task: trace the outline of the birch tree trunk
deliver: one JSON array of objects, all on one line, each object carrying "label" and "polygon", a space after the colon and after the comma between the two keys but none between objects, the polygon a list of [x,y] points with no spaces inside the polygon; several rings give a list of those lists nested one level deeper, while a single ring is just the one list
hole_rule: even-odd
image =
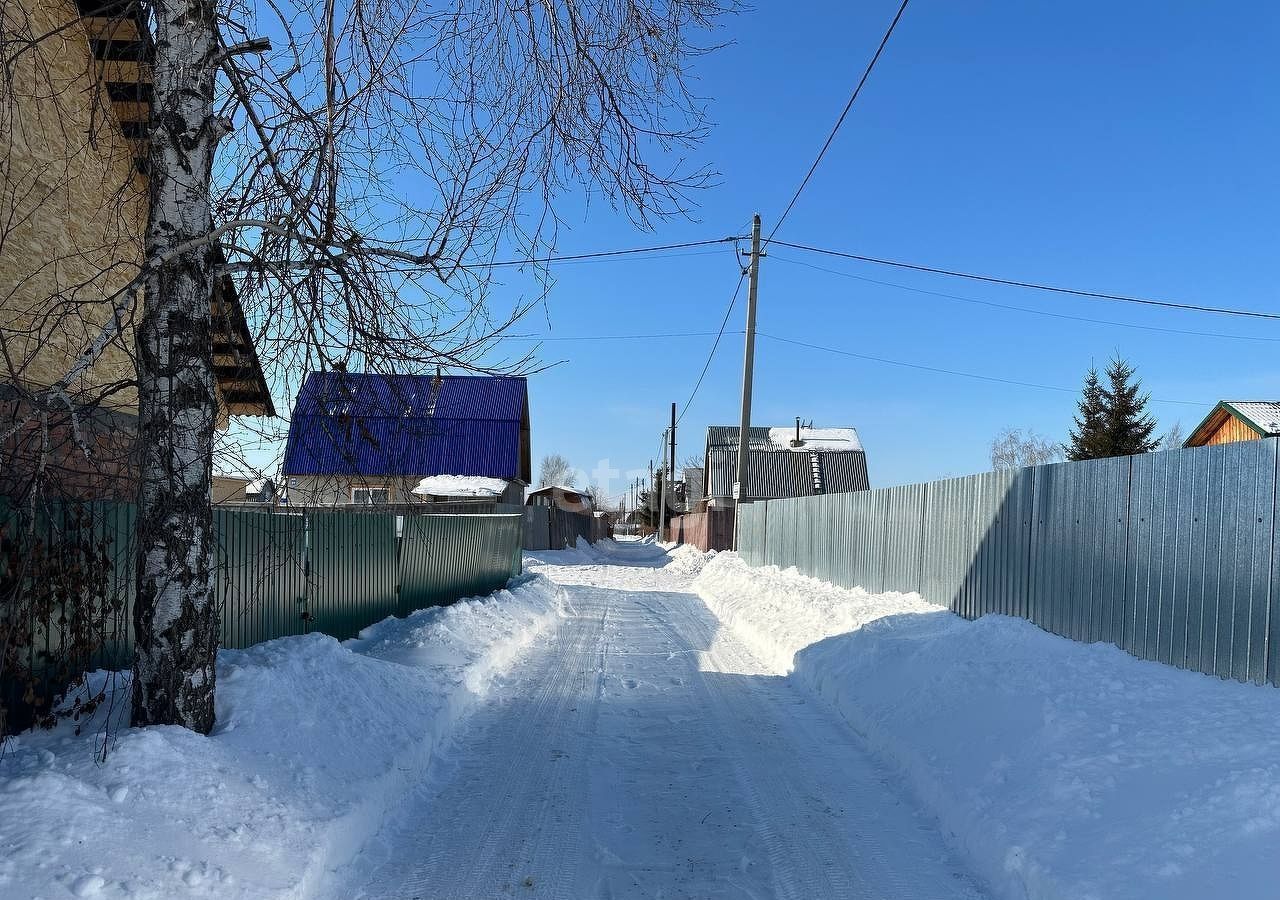
[{"label": "birch tree trunk", "polygon": [[213,597],[213,521],[210,494],[212,442],[217,411],[210,332],[212,277],[211,243],[198,240],[211,230],[210,189],[214,152],[227,127],[213,115],[217,44],[215,0],[164,0],[155,4],[154,112],[149,171],[151,200],[146,246],[147,260],[159,258],[194,240],[197,247],[157,269],[145,280],[142,317],[137,336],[141,470],[138,507],[137,592],[134,611],[135,655],[132,701],[133,725],[176,724],[207,734],[214,721],[214,667],[218,634],[217,612]]}]

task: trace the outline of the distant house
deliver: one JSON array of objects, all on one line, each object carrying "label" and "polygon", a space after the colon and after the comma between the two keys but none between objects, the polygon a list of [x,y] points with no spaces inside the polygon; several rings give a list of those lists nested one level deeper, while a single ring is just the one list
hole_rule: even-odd
[{"label": "distant house", "polygon": [[594,500],[589,493],[564,486],[548,486],[528,492],[526,504],[530,506],[541,506],[555,508],[571,512],[582,513],[590,513],[594,511]]},{"label": "distant house", "polygon": [[[385,375],[327,372],[310,374],[301,389],[292,415],[282,468],[290,504],[322,506],[420,502],[431,499],[456,497],[455,490],[485,488],[484,497],[519,505],[531,476],[529,411],[526,379],[518,377],[439,375]],[[487,491],[496,481],[502,486],[496,495]],[[437,476],[456,476],[439,482]]]},{"label": "distant house", "polygon": [[705,498],[704,471],[702,467],[684,467],[683,472],[684,494],[684,511],[691,511],[697,508],[698,504]]},{"label": "distant house", "polygon": [[[773,427],[757,426],[749,429],[747,483],[744,500],[772,499],[866,490],[870,488],[863,448],[854,428]],[[731,506],[734,500],[734,485],[737,479],[737,459],[740,428],[736,426],[710,426],[707,432],[704,470],[707,505],[713,508]]]},{"label": "distant house", "polygon": [[214,474],[212,478],[211,496],[213,504],[218,505],[253,503],[272,503],[275,499],[275,486],[270,478],[251,478]]},{"label": "distant house", "polygon": [[1185,448],[1228,443],[1280,436],[1280,401],[1223,401],[1218,403],[1205,419],[1196,427],[1184,443]]}]

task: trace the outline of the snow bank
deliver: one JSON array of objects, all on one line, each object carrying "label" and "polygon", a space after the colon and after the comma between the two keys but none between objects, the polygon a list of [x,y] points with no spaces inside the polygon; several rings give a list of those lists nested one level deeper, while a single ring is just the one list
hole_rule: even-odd
[{"label": "snow bank", "polygon": [[888,766],[899,773],[998,897],[1022,900],[1129,898],[1274,898],[1280,865],[1280,689],[1239,684],[1136,659],[1108,644],[1083,645],[1049,634],[1022,620],[990,615],[972,623],[923,603],[913,610],[877,618],[871,612],[914,601],[912,597],[847,591],[776,569],[749,569],[737,559],[722,554],[694,584],[725,624],[781,669],[794,657],[794,680],[835,707]]},{"label": "snow bank", "polygon": [[[332,870],[350,861],[388,810],[422,774],[459,719],[493,690],[495,680],[533,640],[554,626],[562,605],[560,589],[536,575],[494,595],[379,623],[345,644],[321,635],[286,638],[218,655],[218,728],[209,738],[172,726],[123,731],[103,764],[94,762],[95,734],[76,737],[65,724],[53,732],[31,732],[14,739],[0,763],[0,896],[261,897],[308,897]],[[126,683],[121,706],[128,706]]]},{"label": "snow bank", "polygon": [[850,632],[875,619],[899,613],[937,611],[937,607],[926,603],[919,595],[898,593],[871,594],[859,588],[848,590],[799,574],[795,567],[782,570],[775,566],[751,568],[734,553],[721,553],[703,567],[693,587],[720,620],[725,623],[759,660],[781,675],[792,671],[795,652],[828,636]]}]

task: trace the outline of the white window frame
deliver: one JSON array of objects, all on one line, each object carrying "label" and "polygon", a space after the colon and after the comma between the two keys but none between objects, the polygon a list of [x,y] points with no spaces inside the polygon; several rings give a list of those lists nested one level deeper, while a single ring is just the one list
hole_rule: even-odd
[{"label": "white window frame", "polygon": [[[351,505],[385,505],[391,503],[391,487],[386,485],[377,485],[371,486],[364,485],[351,487]],[[376,492],[380,492],[384,496],[379,500],[373,499]],[[363,494],[365,499],[357,499]]]}]

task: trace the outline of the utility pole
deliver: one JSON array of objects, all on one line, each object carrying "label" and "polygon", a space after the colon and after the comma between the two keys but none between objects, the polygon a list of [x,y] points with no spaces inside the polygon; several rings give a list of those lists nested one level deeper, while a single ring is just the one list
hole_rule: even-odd
[{"label": "utility pole", "polygon": [[653,497],[656,486],[656,482],[654,482],[653,467],[652,458],[649,462],[649,478],[648,476],[649,496],[645,504],[647,512],[651,510],[653,506]]},{"label": "utility pole", "polygon": [[738,548],[738,524],[740,520],[737,507],[748,494],[748,451],[751,410],[759,263],[761,256],[761,226],[760,217],[757,213],[753,218],[752,235],[752,245],[748,271],[748,301],[744,356],[743,380],[735,500],[734,533],[734,550]]},{"label": "utility pole", "polygon": [[[665,509],[667,493],[670,489],[668,486],[671,480],[670,473],[668,465],[659,489],[658,503],[657,541],[662,542],[665,538]],[[667,450],[667,433],[665,429],[661,449],[665,457]]]},{"label": "utility pole", "polygon": [[676,438],[676,403],[672,401],[671,408],[671,422],[669,439],[670,441],[669,460],[669,476],[671,481],[672,503],[675,507],[675,474],[676,458],[675,454]]}]

